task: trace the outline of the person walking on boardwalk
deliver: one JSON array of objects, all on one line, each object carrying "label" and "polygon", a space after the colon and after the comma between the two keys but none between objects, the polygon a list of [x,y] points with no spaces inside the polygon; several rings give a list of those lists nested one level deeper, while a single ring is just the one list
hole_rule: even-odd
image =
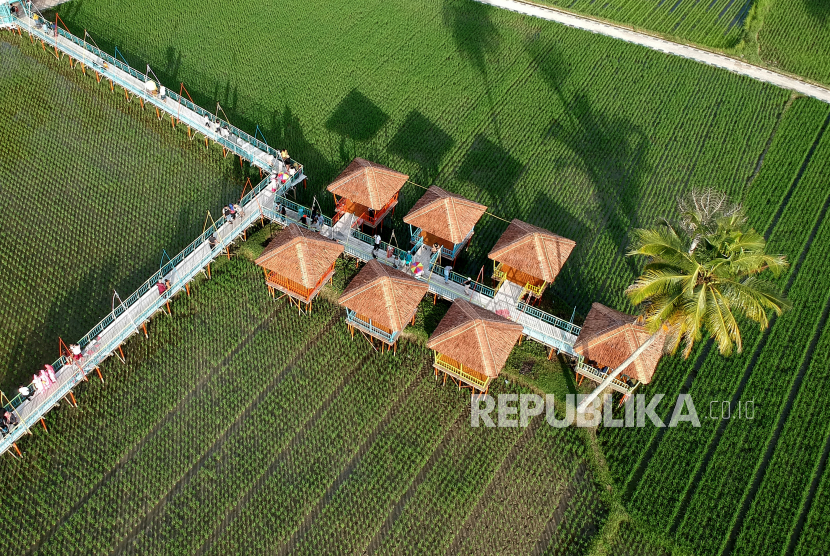
[{"label": "person walking on boardwalk", "polygon": [[374,237],[374,248],[375,250],[379,250],[381,245],[381,237],[377,232]]},{"label": "person walking on boardwalk", "polygon": [[444,273],[445,283],[449,283],[450,272],[452,271],[453,267],[450,265],[446,265],[444,268]]},{"label": "person walking on boardwalk", "polygon": [[286,224],[286,217],[287,219],[286,212],[286,208],[284,204],[283,203],[280,207],[280,216],[282,224]]}]

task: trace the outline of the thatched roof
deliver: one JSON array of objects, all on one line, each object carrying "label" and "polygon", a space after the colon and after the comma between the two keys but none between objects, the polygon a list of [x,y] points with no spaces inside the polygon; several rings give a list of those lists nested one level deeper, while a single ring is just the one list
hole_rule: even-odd
[{"label": "thatched roof", "polygon": [[503,367],[511,351],[523,332],[523,326],[462,299],[456,299],[428,341],[428,348],[435,350],[489,377],[496,377]]},{"label": "thatched roof", "polygon": [[296,224],[291,224],[274,236],[261,255],[255,262],[259,265],[307,288],[313,288],[324,275],[344,250],[344,246],[320,235],[300,227]]},{"label": "thatched roof", "polygon": [[[597,362],[601,366],[607,366],[614,369],[624,361],[652,335],[643,326],[637,323],[636,317],[617,311],[598,303],[593,303],[584,323],[574,348],[575,352]],[[650,382],[663,351],[666,336],[661,333],[654,343],[623,371],[624,374],[643,383]]]},{"label": "thatched roof", "polygon": [[428,285],[400,271],[391,268],[375,260],[370,260],[352,280],[337,302],[341,305],[352,310],[393,331],[403,330],[414,315],[419,303],[428,290]]},{"label": "thatched roof", "polygon": [[377,210],[382,209],[386,204],[402,187],[410,176],[403,174],[384,166],[361,158],[355,158],[339,176],[327,187],[328,191],[362,205]]},{"label": "thatched roof", "polygon": [[436,186],[431,186],[404,218],[404,222],[420,228],[428,233],[450,241],[454,244],[461,243],[467,236],[484,213],[487,207],[446,191]]},{"label": "thatched roof", "polygon": [[487,256],[492,259],[549,283],[553,282],[576,245],[574,241],[557,235],[547,230],[513,219],[494,247]]}]

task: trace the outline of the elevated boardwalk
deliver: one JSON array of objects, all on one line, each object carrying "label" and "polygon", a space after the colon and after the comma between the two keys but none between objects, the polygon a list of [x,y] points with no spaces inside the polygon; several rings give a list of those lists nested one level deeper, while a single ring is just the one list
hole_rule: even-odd
[{"label": "elevated boardwalk", "polygon": [[[158,312],[164,311],[170,298],[183,289],[201,272],[205,272],[213,260],[229,251],[229,246],[258,220],[269,220],[285,225],[294,221],[343,244],[347,256],[363,261],[376,258],[383,264],[396,265],[396,258],[387,256],[390,246],[384,242],[374,258],[372,237],[358,231],[359,219],[350,213],[335,222],[323,215],[321,225],[310,222],[311,210],[286,198],[286,192],[306,180],[303,167],[289,160],[296,173],[274,191],[275,184],[269,175],[240,200],[241,212],[235,219],[221,217],[120,304],[78,342],[82,349],[82,358],[76,362],[63,357],[53,363],[57,382],[23,402],[20,395],[10,401],[19,422],[0,442],[0,454],[8,451],[18,457],[17,441],[62,400],[72,397],[72,389],[98,369],[101,363],[115,353],[121,358],[121,346],[130,336],[145,331],[146,322]],[[0,0],[0,26],[9,25],[29,33],[33,40],[40,40],[44,47],[71,57],[85,71],[94,71],[99,80],[106,79],[123,89],[127,98],[137,97],[170,117],[173,126],[183,122],[192,134],[197,132],[270,175],[287,170],[276,150],[173,92],[164,90],[159,83],[67,32],[34,20],[30,4],[24,7],[29,12],[15,15],[9,12],[9,3]],[[461,297],[521,324],[528,337],[550,348],[574,356],[573,346],[580,331],[579,327],[520,302],[521,288],[507,281],[496,290],[451,271],[447,278],[428,247],[418,243],[408,252],[391,245],[391,250],[401,259],[410,254],[414,263],[421,263],[423,270],[416,278],[428,284],[428,291],[436,297],[451,301]],[[171,288],[161,294],[156,284],[170,280]],[[155,84],[156,95],[147,86],[148,82]]]}]

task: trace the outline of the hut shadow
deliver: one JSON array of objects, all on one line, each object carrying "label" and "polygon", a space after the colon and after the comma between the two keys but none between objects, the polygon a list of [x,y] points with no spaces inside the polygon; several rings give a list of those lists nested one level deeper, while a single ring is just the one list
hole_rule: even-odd
[{"label": "hut shadow", "polygon": [[[356,143],[365,143],[371,141],[386,124],[389,120],[389,116],[368,98],[356,89],[352,89],[338,104],[325,123],[325,129],[340,136],[339,154],[342,162],[348,161],[358,155]],[[352,151],[349,150],[349,139],[352,143]]]},{"label": "hut shadow", "polygon": [[441,161],[454,145],[454,139],[417,110],[413,110],[408,115],[387,147],[388,151],[408,161],[418,164],[420,168],[420,175],[416,178],[423,183],[429,183],[437,177]]},{"label": "hut shadow", "polygon": [[168,46],[165,53],[166,65],[164,72],[170,79],[174,81],[178,80],[178,74],[181,66],[182,58],[182,53],[172,46]]}]

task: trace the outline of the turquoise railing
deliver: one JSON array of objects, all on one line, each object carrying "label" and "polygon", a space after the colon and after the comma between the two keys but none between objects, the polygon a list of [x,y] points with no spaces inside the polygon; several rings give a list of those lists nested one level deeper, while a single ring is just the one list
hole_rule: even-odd
[{"label": "turquoise railing", "polygon": [[393,343],[399,334],[398,332],[389,333],[383,330],[377,328],[371,324],[371,320],[368,322],[358,317],[355,311],[351,310],[347,310],[347,322],[358,327],[390,344]]},{"label": "turquoise railing", "polygon": [[578,336],[581,330],[581,327],[545,312],[523,302],[519,302],[517,306],[518,310],[529,315],[539,319],[555,327],[570,333],[576,336]]},{"label": "turquoise railing", "polygon": [[[469,280],[470,282],[468,286],[470,290],[491,298],[495,297],[495,291],[494,289],[476,281],[472,281],[469,277],[450,271],[449,276],[450,281],[463,285]],[[434,263],[435,255],[433,255],[433,262],[430,267],[431,272],[442,280],[444,279],[444,268],[435,262]]]}]

